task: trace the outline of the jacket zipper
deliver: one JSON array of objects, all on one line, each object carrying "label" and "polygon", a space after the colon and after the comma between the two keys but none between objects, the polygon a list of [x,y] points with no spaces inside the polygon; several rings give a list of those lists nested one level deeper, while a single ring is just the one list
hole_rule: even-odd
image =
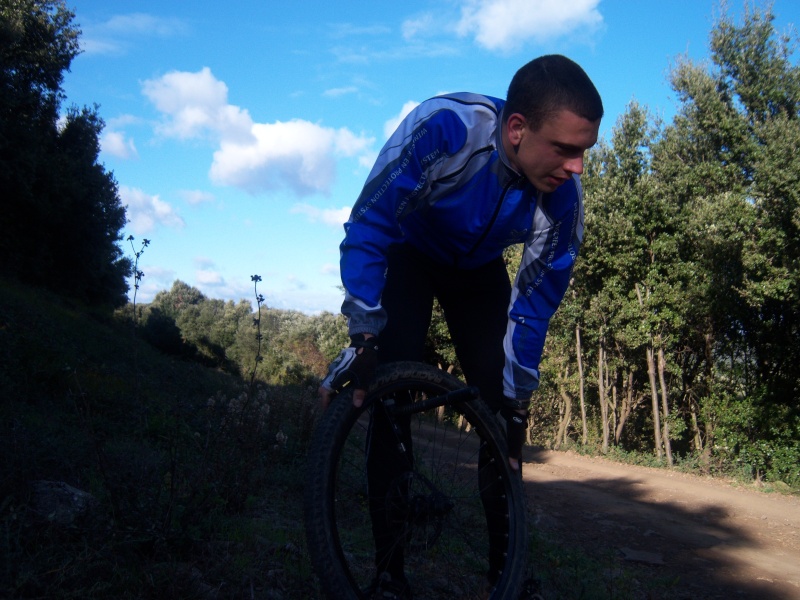
[{"label": "jacket zipper", "polygon": [[488,236],[497,219],[508,192],[515,185],[523,178],[520,174],[515,177],[510,179],[505,185],[492,217],[478,239],[469,251],[464,256],[471,256],[485,240]]}]

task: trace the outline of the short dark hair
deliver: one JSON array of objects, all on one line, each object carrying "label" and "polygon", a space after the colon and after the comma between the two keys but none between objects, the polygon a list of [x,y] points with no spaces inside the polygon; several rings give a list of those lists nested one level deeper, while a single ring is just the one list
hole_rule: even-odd
[{"label": "short dark hair", "polygon": [[561,110],[568,110],[590,121],[595,121],[601,119],[604,111],[601,98],[593,83],[585,72],[577,63],[562,55],[546,55],[535,59],[520,68],[513,77],[508,89],[505,113],[505,118],[515,113],[522,114],[532,129],[537,130],[548,117]]}]

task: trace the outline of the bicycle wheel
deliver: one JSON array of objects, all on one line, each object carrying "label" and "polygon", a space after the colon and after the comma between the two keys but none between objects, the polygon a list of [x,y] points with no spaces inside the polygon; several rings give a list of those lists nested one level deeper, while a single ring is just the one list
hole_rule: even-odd
[{"label": "bicycle wheel", "polygon": [[[387,405],[400,405],[413,412],[420,402],[465,388],[458,379],[434,367],[412,362],[399,362],[379,367],[375,382],[360,410],[353,407],[350,393],[341,393],[326,411],[315,432],[309,454],[305,501],[305,516],[308,545],[313,565],[328,598],[359,599],[376,574],[372,521],[377,505],[396,533],[396,543],[404,553],[404,569],[416,599],[485,598],[490,567],[490,545],[498,577],[490,596],[494,600],[517,600],[524,569],[526,550],[525,508],[521,479],[508,465],[506,443],[496,419],[481,400],[451,401],[440,407],[425,409],[410,416],[412,461],[391,480],[383,497],[368,497],[365,451],[371,417]],[[492,490],[486,503],[488,486]]]}]

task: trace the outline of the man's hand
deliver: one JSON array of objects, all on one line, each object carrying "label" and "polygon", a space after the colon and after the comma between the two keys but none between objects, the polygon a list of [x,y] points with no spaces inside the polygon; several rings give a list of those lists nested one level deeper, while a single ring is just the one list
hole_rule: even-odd
[{"label": "man's hand", "polygon": [[317,390],[322,408],[326,409],[333,395],[341,390],[346,384],[354,385],[353,398],[353,406],[360,407],[363,403],[367,388],[374,377],[377,364],[377,338],[370,334],[358,334],[351,337],[351,345],[341,351],[338,357],[331,364],[327,375]]},{"label": "man's hand", "polygon": [[522,449],[527,438],[528,420],[528,410],[521,408],[516,408],[509,406],[505,406],[499,411],[506,423],[507,443],[509,451],[509,463],[512,468],[517,471],[521,469],[521,459]]}]

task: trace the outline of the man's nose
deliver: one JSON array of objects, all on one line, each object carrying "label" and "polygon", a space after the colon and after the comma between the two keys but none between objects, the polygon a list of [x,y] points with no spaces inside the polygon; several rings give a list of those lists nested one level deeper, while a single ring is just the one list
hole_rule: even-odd
[{"label": "man's nose", "polygon": [[571,158],[566,161],[563,166],[564,170],[570,173],[580,175],[583,173],[583,167],[584,159],[583,155]]}]

